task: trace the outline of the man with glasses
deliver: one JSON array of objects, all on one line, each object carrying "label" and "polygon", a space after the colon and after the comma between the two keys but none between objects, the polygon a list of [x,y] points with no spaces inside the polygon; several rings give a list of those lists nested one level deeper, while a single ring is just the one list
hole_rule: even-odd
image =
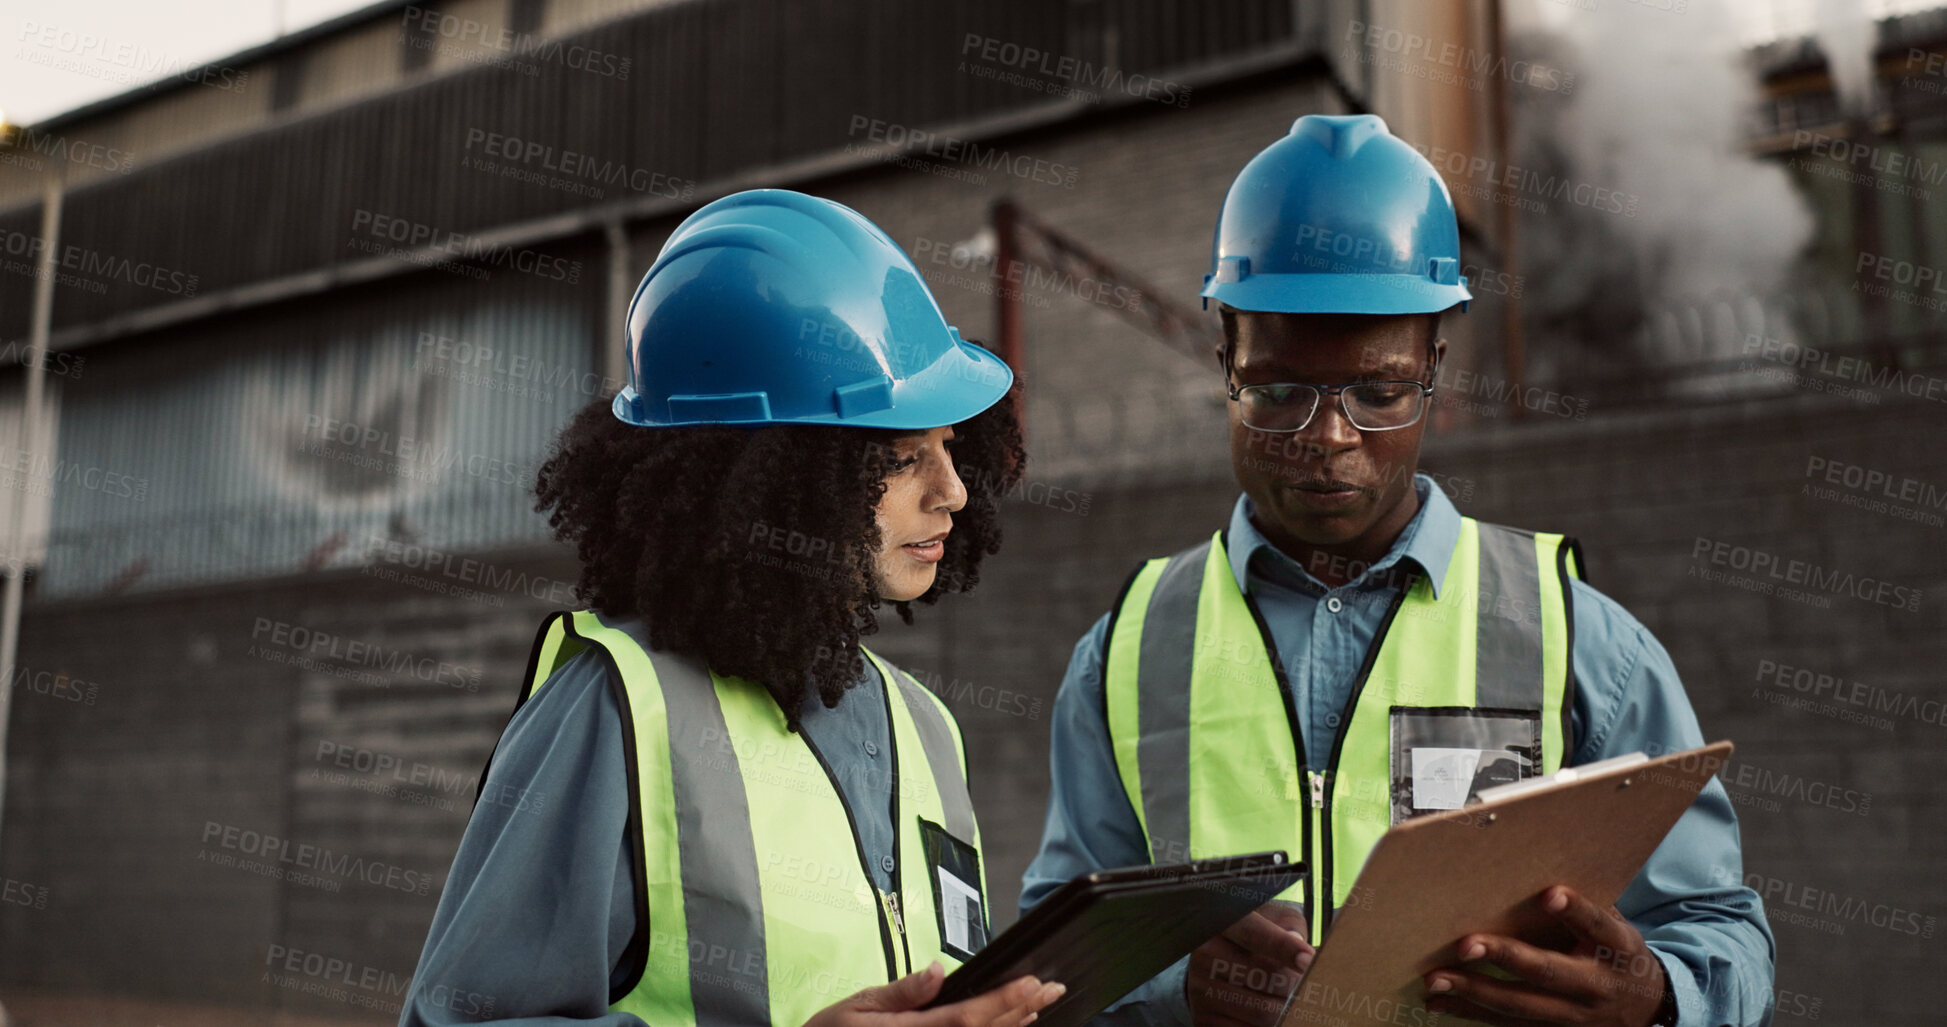
[{"label": "man with glasses", "polygon": [[[1481,788],[1630,752],[1665,753],[1703,744],[1698,725],[1667,653],[1629,613],[1584,582],[1574,540],[1467,519],[1417,466],[1427,410],[1447,344],[1437,336],[1441,313],[1468,301],[1451,198],[1434,169],[1375,116],[1305,116],[1240,172],[1221,209],[1204,297],[1220,304],[1231,463],[1242,491],[1226,528],[1174,556],[1146,561],[1075,650],[1053,712],[1052,793],[1041,850],[1024,877],[1023,909],[1072,876],[1101,868],[1282,848],[1311,867],[1310,878],[1110,1009],[1112,1023],[1273,1024],[1337,910],[1371,900],[1351,887],[1371,847],[1391,825],[1416,814],[1461,806]],[[1496,1024],[1742,1025],[1768,1022],[1774,950],[1757,895],[1743,886],[1736,820],[1722,786],[1711,783],[1611,910],[1558,886],[1535,899],[1575,943],[1561,952],[1494,935],[1458,938],[1452,964],[1425,975],[1427,1008]]]}]

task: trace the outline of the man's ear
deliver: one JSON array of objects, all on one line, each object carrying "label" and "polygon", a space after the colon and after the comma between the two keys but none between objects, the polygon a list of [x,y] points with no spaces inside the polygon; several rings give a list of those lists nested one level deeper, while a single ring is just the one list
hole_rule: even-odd
[{"label": "man's ear", "polygon": [[1228,377],[1230,352],[1234,346],[1236,337],[1235,309],[1219,300],[1217,307],[1224,341],[1219,346],[1213,347],[1213,353],[1221,371]]}]

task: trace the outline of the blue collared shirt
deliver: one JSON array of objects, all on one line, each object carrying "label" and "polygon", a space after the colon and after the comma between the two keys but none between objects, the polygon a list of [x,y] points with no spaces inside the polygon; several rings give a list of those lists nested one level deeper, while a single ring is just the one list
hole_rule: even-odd
[{"label": "blue collared shirt", "polygon": [[[1775,946],[1757,894],[1743,886],[1737,819],[1722,785],[1713,779],[1618,900],[1617,908],[1641,931],[1671,979],[1682,1026],[1768,1024]],[[1421,474],[1414,479],[1421,508],[1383,558],[1340,587],[1329,588],[1270,542],[1252,525],[1250,499],[1238,497],[1225,539],[1232,573],[1261,609],[1294,700],[1306,753],[1327,753],[1362,662],[1407,569],[1425,575],[1438,596],[1461,526],[1461,516],[1432,480]],[[1148,863],[1147,843],[1119,778],[1102,712],[1102,663],[1108,618],[1106,614],[1077,642],[1052,712],[1052,788],[1040,851],[1024,875],[1020,907],[1028,909],[1072,876],[1102,868]],[[1579,580],[1571,582],[1573,609],[1572,765],[1635,752],[1666,753],[1704,744],[1696,718],[1668,654],[1640,623],[1618,604]],[[1111,1008],[1099,1023],[1188,1024],[1185,958]]]}]

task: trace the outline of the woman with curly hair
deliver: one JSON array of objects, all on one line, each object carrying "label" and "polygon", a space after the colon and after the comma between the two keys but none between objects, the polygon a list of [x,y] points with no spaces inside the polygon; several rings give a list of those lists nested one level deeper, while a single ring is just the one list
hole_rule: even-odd
[{"label": "woman with curly hair", "polygon": [[[1005,365],[949,328],[908,259],[875,225],[837,203],[781,190],[753,190],[707,204],[676,229],[641,283],[629,314],[630,387],[572,418],[537,477],[537,506],[583,564],[576,596],[590,608],[549,617],[537,639],[522,698],[497,747],[443,892],[400,1024],[495,1021],[613,1025],[808,1024],[820,1027],[1024,1027],[1064,989],[1027,976],[981,996],[927,1010],[945,974],[987,940],[986,885],[958,730],[943,703],[862,645],[886,603],[910,623],[913,607],[971,587],[1001,540],[997,497],[1018,481],[1025,462]],[[987,487],[969,496],[961,474]]]}]

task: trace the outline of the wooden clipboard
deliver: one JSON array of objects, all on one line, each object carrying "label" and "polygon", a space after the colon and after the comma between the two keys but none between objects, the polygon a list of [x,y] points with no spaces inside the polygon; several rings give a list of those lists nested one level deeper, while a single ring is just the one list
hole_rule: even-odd
[{"label": "wooden clipboard", "polygon": [[1626,766],[1565,768],[1573,774],[1521,782],[1484,792],[1478,805],[1419,816],[1396,825],[1381,838],[1361,870],[1346,905],[1338,910],[1311,966],[1285,1005],[1280,1027],[1392,1027],[1398,1023],[1437,1024],[1445,1018],[1424,1009],[1424,973],[1456,962],[1454,944],[1469,933],[1496,933],[1564,949],[1570,936],[1533,901],[1547,887],[1567,884],[1600,906],[1611,906],[1734,749],[1730,741],[1721,741]]}]

